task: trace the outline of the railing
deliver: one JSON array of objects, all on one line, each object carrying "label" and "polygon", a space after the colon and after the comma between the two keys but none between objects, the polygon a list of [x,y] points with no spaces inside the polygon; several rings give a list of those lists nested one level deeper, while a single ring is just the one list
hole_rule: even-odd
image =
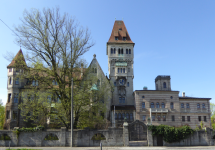
[{"label": "railing", "polygon": [[208,113],[208,110],[206,109],[201,109],[201,108],[196,110],[192,110],[187,108],[185,109],[186,108],[182,108],[181,107],[180,112],[184,113],[182,112],[187,113],[187,112],[196,113],[200,112],[204,113]]},{"label": "railing", "polygon": [[162,113],[160,112],[164,113],[163,112],[167,113],[168,111],[168,109],[166,108],[151,108],[151,112],[155,112]]}]

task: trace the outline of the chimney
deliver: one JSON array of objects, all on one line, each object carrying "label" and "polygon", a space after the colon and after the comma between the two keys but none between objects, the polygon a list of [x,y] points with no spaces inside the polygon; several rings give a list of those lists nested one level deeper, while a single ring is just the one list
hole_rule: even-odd
[{"label": "chimney", "polygon": [[182,97],[185,97],[185,92],[182,92]]},{"label": "chimney", "polygon": [[81,63],[81,79],[83,76],[83,63]]}]

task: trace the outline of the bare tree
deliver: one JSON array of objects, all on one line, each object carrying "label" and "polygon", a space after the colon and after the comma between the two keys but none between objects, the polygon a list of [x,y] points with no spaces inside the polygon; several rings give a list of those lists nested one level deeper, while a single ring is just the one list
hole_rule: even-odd
[{"label": "bare tree", "polygon": [[[30,62],[30,67],[26,67],[23,63],[23,58],[20,58],[20,62],[14,64],[15,67],[25,71],[19,79],[25,80],[29,83],[25,87],[25,91],[22,95],[24,101],[25,98],[29,102],[38,101],[33,106],[38,107],[38,110],[35,110],[31,116],[35,119],[36,116],[45,116],[50,115],[50,112],[42,106],[39,111],[39,106],[51,105],[51,103],[44,104],[45,101],[49,102],[49,97],[61,100],[59,107],[62,112],[58,117],[61,122],[68,128],[70,128],[71,122],[71,79],[74,78],[74,83],[77,83],[77,88],[81,77],[76,74],[80,74],[80,68],[78,67],[82,63],[81,56],[87,52],[94,44],[88,29],[85,29],[78,24],[75,19],[68,15],[69,14],[60,15],[59,8],[54,9],[44,9],[41,11],[33,8],[30,12],[25,10],[21,25],[20,25],[14,29],[20,38],[16,38],[29,53],[25,59]],[[24,109],[27,103],[23,103],[19,105],[19,109]],[[27,117],[28,112],[22,111]],[[33,81],[34,86],[31,85]],[[35,94],[30,93],[34,91]],[[41,115],[41,110],[43,111]]]}]

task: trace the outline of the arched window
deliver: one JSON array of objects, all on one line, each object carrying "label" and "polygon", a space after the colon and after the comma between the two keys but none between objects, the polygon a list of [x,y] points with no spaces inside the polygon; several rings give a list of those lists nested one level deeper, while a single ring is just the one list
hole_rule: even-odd
[{"label": "arched window", "polygon": [[166,82],[163,83],[163,88],[166,88]]},{"label": "arched window", "polygon": [[152,101],[151,106],[151,108],[154,108],[154,103]]},{"label": "arched window", "polygon": [[190,108],[189,105],[189,103],[186,103],[186,108]]},{"label": "arched window", "polygon": [[19,83],[19,78],[16,78],[15,84],[18,85]]},{"label": "arched window", "polygon": [[133,120],[133,113],[130,113],[130,120]]},{"label": "arched window", "polygon": [[203,108],[205,108],[205,104],[203,102],[202,107]]},{"label": "arched window", "polygon": [[120,47],[118,50],[118,54],[120,54],[121,50],[120,52]]},{"label": "arched window", "polygon": [[126,119],[129,120],[129,115],[130,114],[126,113]]},{"label": "arched window", "polygon": [[172,101],[170,104],[170,108],[173,109],[174,109],[174,105]]},{"label": "arched window", "polygon": [[145,102],[142,102],[142,108],[145,108]]},{"label": "arched window", "polygon": [[200,104],[198,102],[197,107],[197,109],[200,109]]},{"label": "arched window", "polygon": [[116,53],[116,49],[114,47],[114,55]]},{"label": "arched window", "polygon": [[131,49],[129,49],[129,54],[131,54]]},{"label": "arched window", "polygon": [[126,114],[122,113],[122,119],[124,120],[125,115]]},{"label": "arched window", "polygon": [[123,54],[123,49],[121,49],[121,54]]},{"label": "arched window", "polygon": [[118,114],[118,119],[121,120],[121,113]]},{"label": "arched window", "polygon": [[117,117],[117,113],[115,113],[115,120],[119,119]]},{"label": "arched window", "polygon": [[113,54],[113,48],[111,48],[111,54]]},{"label": "arched window", "polygon": [[12,84],[12,80],[10,76],[9,78],[9,84],[11,85]]},{"label": "arched window", "polygon": [[162,103],[162,108],[165,108],[165,103]]},{"label": "arched window", "polygon": [[181,108],[184,108],[184,103],[181,103]]},{"label": "arched window", "polygon": [[128,54],[128,49],[126,49],[126,54]]},{"label": "arched window", "polygon": [[158,102],[157,104],[156,102],[156,108],[159,108],[160,107]]}]

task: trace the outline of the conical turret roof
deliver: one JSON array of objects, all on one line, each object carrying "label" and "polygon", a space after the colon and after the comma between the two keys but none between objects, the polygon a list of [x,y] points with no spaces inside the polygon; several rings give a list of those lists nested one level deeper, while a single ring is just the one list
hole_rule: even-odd
[{"label": "conical turret roof", "polygon": [[20,49],[12,61],[7,67],[7,68],[18,67],[22,67],[27,66],[25,60],[24,56],[23,55],[22,50]]},{"label": "conical turret roof", "polygon": [[[116,20],[113,27],[111,35],[108,42],[106,43],[132,43],[134,44],[129,35],[125,25],[123,21]],[[118,38],[116,41],[116,37]],[[124,40],[123,38],[124,36]]]}]

